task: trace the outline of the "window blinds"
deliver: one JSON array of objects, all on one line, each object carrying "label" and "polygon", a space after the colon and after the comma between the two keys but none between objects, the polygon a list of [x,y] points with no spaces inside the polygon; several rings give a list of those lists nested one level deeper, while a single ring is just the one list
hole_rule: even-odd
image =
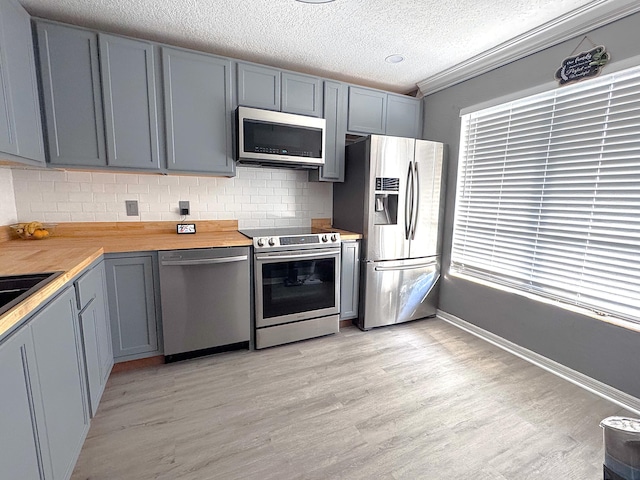
[{"label": "window blinds", "polygon": [[451,264],[451,270],[634,321],[640,322],[640,71],[639,67],[461,116],[462,125]]}]

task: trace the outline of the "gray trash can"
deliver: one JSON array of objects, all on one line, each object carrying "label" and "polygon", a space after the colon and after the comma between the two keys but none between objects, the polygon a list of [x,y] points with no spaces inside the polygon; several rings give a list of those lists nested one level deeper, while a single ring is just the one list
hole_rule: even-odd
[{"label": "gray trash can", "polygon": [[604,464],[604,480],[640,480],[640,420],[630,418],[613,416],[605,419],[599,424],[603,428],[604,446],[605,453]]}]

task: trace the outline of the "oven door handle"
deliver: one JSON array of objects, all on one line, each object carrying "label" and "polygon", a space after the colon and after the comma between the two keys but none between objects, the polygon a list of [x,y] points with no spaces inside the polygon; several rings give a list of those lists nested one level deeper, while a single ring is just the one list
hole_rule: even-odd
[{"label": "oven door handle", "polygon": [[257,260],[296,260],[304,258],[316,258],[337,257],[340,253],[340,249],[335,251],[327,251],[310,253],[288,254],[280,255],[276,254],[268,255],[256,255],[255,258]]}]

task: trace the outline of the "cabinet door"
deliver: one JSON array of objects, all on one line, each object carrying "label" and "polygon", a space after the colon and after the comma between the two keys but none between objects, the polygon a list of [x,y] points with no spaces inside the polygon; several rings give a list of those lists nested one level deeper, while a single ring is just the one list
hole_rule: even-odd
[{"label": "cabinet door", "polygon": [[159,144],[153,45],[141,41],[100,34],[99,38],[101,74],[105,108],[105,116],[108,164],[112,166],[145,169],[159,169]]},{"label": "cabinet door", "polygon": [[309,179],[315,181],[321,181],[344,182],[345,157],[347,96],[346,85],[337,82],[325,81],[323,98],[324,106],[324,117],[326,121],[325,165],[317,170],[313,170],[309,172]]},{"label": "cabinet door", "polygon": [[342,241],[341,260],[341,294],[340,319],[343,320],[357,318],[358,314],[359,288],[360,264],[360,250],[358,241]]},{"label": "cabinet door", "polygon": [[0,6],[0,42],[1,47],[0,66],[1,91],[4,97],[0,104],[0,113],[6,116],[0,123],[0,148],[9,153],[42,163],[45,161],[43,136],[40,115],[40,107],[35,69],[34,52],[30,16],[16,0],[4,0]]},{"label": "cabinet door", "polygon": [[84,370],[82,359],[80,334],[78,329],[74,290],[70,288],[46,306],[31,321],[40,389],[46,425],[46,436],[48,440],[54,479],[69,479],[89,427],[89,421],[85,395]]},{"label": "cabinet door", "polygon": [[[36,418],[42,418],[40,395],[35,391],[38,387],[32,337],[30,326],[25,326],[0,346],[0,385],[2,385],[2,406],[0,413],[0,464],[2,478],[33,480],[45,478],[44,465],[39,442]],[[40,408],[38,413],[35,408]]]},{"label": "cabinet door", "polygon": [[398,95],[388,94],[387,101],[386,135],[413,138],[421,138],[422,110],[422,100],[411,97]]},{"label": "cabinet door", "polygon": [[84,357],[86,366],[90,412],[92,417],[96,415],[97,408],[113,365],[113,356],[111,336],[109,325],[108,312],[106,304],[106,287],[104,263],[101,263],[81,278],[76,285],[78,295],[82,309],[80,313],[80,324],[84,349]]},{"label": "cabinet door", "polygon": [[99,76],[98,37],[96,33],[65,26],[40,22],[36,26],[38,41],[49,155],[49,161],[53,164],[85,166],[105,166],[107,162],[106,157],[101,89]]},{"label": "cabinet door", "polygon": [[111,258],[105,260],[107,271],[107,286],[114,359],[120,361],[151,356],[160,353],[159,348],[156,306],[156,283],[152,255],[131,257]]},{"label": "cabinet door", "polygon": [[235,163],[233,159],[231,129],[232,125],[231,76],[231,62],[225,59],[167,48],[162,49],[166,123],[167,153],[168,168],[174,170],[201,172],[229,175],[235,175]]},{"label": "cabinet door", "polygon": [[385,134],[387,94],[383,92],[357,87],[349,87],[348,112],[348,131],[352,132],[374,134]]},{"label": "cabinet door", "polygon": [[310,116],[321,117],[323,113],[322,108],[322,90],[321,80],[317,77],[295,74],[284,72],[282,75],[282,100],[281,111],[289,113],[306,115]]},{"label": "cabinet door", "polygon": [[238,105],[279,111],[281,107],[281,75],[279,70],[250,64],[237,63],[237,99]]}]

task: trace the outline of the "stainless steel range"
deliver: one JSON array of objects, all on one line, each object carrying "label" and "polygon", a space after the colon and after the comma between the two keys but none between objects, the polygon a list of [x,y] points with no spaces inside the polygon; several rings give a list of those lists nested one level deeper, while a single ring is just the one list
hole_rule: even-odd
[{"label": "stainless steel range", "polygon": [[340,235],[336,233],[313,233],[311,228],[274,228],[241,230],[244,235],[252,239],[254,248],[255,308],[255,345],[258,349],[335,333],[339,330],[340,280]]}]

